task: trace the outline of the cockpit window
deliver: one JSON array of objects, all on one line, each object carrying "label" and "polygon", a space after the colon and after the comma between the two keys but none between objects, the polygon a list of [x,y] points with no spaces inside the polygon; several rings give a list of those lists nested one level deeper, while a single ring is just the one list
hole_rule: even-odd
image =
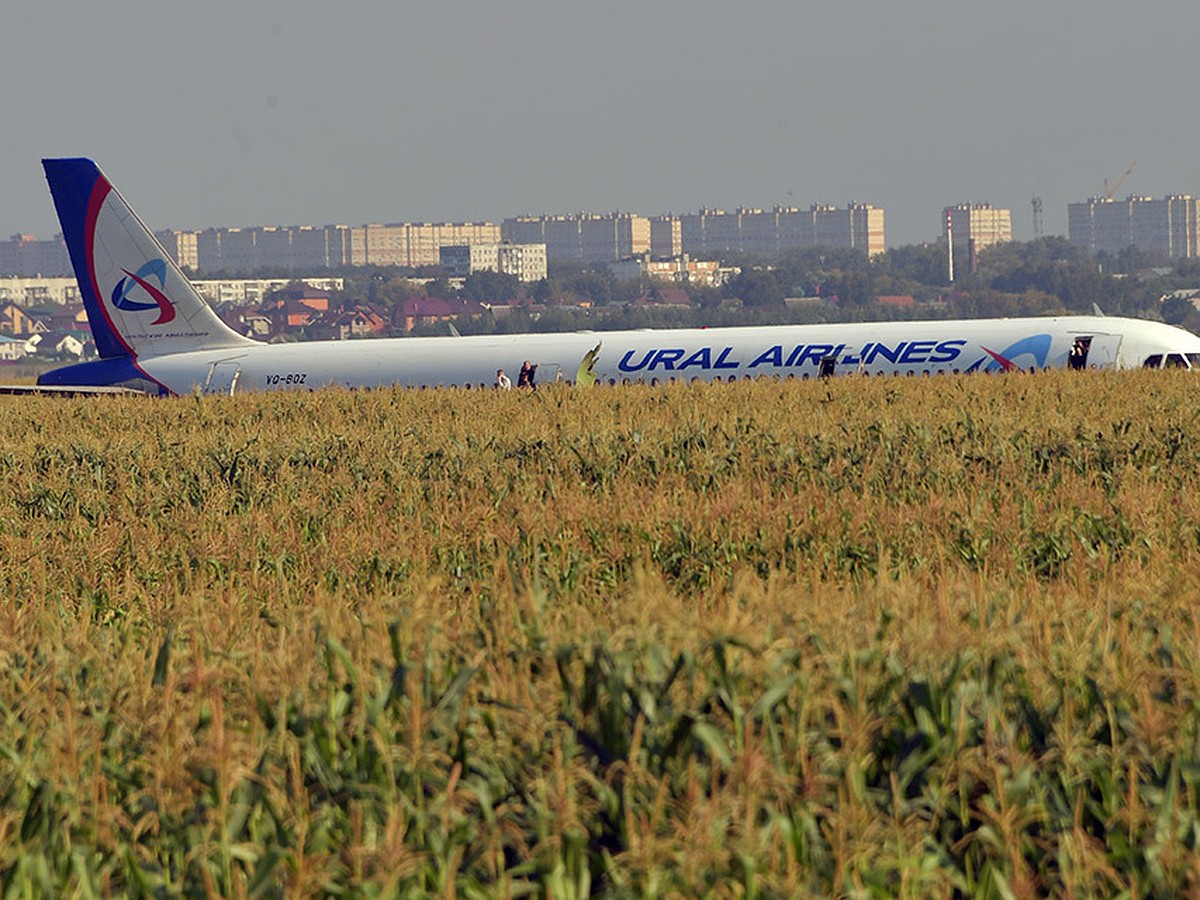
[{"label": "cockpit window", "polygon": [[1164,368],[1188,368],[1189,364],[1182,354],[1172,353],[1166,356]]},{"label": "cockpit window", "polygon": [[1156,354],[1147,357],[1143,365],[1144,368],[1151,369],[1157,369],[1161,367],[1162,359],[1162,354]]}]

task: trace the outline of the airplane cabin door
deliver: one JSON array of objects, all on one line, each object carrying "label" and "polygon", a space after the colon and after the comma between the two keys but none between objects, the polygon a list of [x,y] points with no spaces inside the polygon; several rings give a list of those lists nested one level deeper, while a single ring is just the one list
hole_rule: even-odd
[{"label": "airplane cabin door", "polygon": [[240,375],[240,363],[235,361],[215,362],[211,366],[202,393],[209,394],[218,394],[233,395],[236,391],[237,385]]},{"label": "airplane cabin door", "polygon": [[1086,368],[1091,369],[1113,369],[1117,367],[1122,336],[1118,334],[1093,334],[1087,347]]}]

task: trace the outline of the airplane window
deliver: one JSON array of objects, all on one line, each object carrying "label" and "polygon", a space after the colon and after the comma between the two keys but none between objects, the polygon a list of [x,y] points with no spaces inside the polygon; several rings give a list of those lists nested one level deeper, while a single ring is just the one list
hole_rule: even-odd
[{"label": "airplane window", "polygon": [[1162,362],[1162,356],[1159,354],[1148,356],[1143,365],[1144,368],[1156,369],[1160,367]]}]

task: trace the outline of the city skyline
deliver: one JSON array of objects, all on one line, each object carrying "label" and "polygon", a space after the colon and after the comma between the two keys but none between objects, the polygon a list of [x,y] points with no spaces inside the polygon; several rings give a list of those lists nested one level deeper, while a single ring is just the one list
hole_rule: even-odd
[{"label": "city skyline", "polygon": [[[836,207],[712,210],[650,217],[629,213],[507,217],[502,223],[421,223],[348,225],[236,226],[203,230],[159,229],[156,236],[179,265],[199,273],[277,269],[308,273],[365,265],[413,267],[447,265],[446,251],[451,251],[453,270],[479,255],[504,257],[526,281],[546,277],[546,262],[609,263],[621,260],[720,259],[739,253],[770,259],[803,248],[858,249],[872,256],[885,252],[884,210],[861,204],[840,209]],[[1084,250],[1119,255],[1128,247],[1183,258],[1200,257],[1200,198],[1177,194],[1159,200],[1134,195],[1119,201],[1109,194],[1069,205],[1069,242]],[[955,248],[970,255],[1013,240],[1011,210],[989,204],[960,204],[943,209],[942,246],[952,234]],[[46,240],[19,234],[0,242],[0,275],[62,275],[71,268],[62,238]]]},{"label": "city skyline", "polygon": [[1192,190],[1200,122],[1178,103],[1171,87],[1196,81],[1190,37],[1200,24],[1200,9],[1152,0],[1132,13],[1108,0],[1080,9],[1021,1],[975,10],[936,0],[897,5],[808,8],[773,0],[731,6],[707,0],[577,6],[530,0],[495,6],[402,8],[367,2],[337,6],[271,0],[248,7],[221,0],[199,7],[172,7],[136,0],[70,9],[14,0],[0,72],[8,86],[6,140],[0,147],[0,235],[25,232],[48,238],[58,231],[37,160],[44,156],[92,155],[129,194],[153,226],[195,229],[307,222],[498,221],[521,213],[632,210],[648,215],[699,209],[869,203],[886,210],[888,246],[937,240],[943,206],[984,201],[1013,210],[1014,239],[1032,238],[1032,196],[1043,197],[1045,233],[1066,235],[1068,204],[1099,193],[1137,160],[1123,191],[1153,197]]}]

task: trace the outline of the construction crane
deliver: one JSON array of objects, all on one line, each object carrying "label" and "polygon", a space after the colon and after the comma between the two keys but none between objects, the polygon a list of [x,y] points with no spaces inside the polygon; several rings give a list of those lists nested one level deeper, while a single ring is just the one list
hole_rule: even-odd
[{"label": "construction crane", "polygon": [[1137,163],[1135,159],[1115,181],[1110,188],[1108,179],[1105,179],[1104,186],[1104,199],[1111,202],[1114,194],[1120,186],[1132,172]]}]

